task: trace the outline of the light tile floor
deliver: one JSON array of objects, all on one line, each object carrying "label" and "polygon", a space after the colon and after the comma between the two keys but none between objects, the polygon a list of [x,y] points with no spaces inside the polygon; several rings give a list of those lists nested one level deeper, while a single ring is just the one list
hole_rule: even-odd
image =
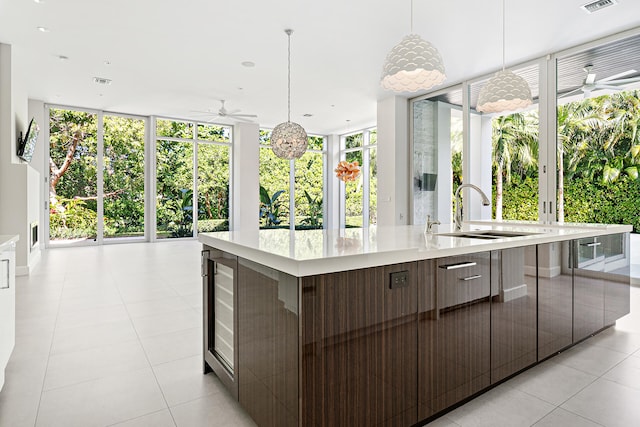
[{"label": "light tile floor", "polygon": [[[199,273],[199,244],[194,241],[174,241],[152,244],[130,244],[48,250],[31,276],[17,278],[16,346],[6,372],[6,384],[0,395],[0,427],[41,426],[179,426],[255,426],[251,419],[226,392],[214,375],[202,375],[202,354],[201,284]],[[640,426],[640,287],[632,289],[632,314],[620,320],[616,326],[503,384],[430,424],[436,426]]]}]

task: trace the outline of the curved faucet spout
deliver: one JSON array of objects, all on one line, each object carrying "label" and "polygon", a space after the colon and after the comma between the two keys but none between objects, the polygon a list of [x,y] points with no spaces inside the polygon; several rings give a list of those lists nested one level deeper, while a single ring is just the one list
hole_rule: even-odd
[{"label": "curved faucet spout", "polygon": [[482,206],[490,206],[490,200],[486,195],[478,186],[471,184],[465,183],[467,184],[461,184],[457,189],[455,193],[454,199],[455,207],[455,216],[454,221],[456,230],[460,230],[462,226],[463,218],[463,212],[462,205],[460,197],[461,190],[464,188],[471,188],[477,191],[481,195],[482,199]]}]

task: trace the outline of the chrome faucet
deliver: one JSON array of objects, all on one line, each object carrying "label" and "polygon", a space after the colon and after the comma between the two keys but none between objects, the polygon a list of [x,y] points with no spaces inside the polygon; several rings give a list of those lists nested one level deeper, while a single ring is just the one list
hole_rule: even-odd
[{"label": "chrome faucet", "polygon": [[462,226],[463,218],[463,213],[462,202],[460,197],[460,193],[463,188],[471,188],[475,190],[480,194],[482,198],[482,202],[483,206],[489,206],[490,202],[488,198],[484,192],[480,188],[475,185],[471,184],[461,184],[457,189],[455,193],[454,199],[455,203],[455,216],[454,220],[455,224],[455,229],[460,230]]},{"label": "chrome faucet", "polygon": [[433,225],[438,225],[442,223],[436,219],[435,221],[431,221],[431,216],[429,215],[427,215],[427,219],[426,221],[424,233],[431,234],[432,234],[432,229]]}]

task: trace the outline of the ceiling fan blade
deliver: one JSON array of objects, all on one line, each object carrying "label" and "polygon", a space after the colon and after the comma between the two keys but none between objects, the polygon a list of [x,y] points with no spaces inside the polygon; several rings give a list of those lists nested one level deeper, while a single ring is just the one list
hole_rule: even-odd
[{"label": "ceiling fan blade", "polygon": [[624,85],[636,82],[640,82],[640,77],[634,77],[632,78],[624,79],[610,80],[606,81],[602,80],[597,83],[606,83],[612,85]]},{"label": "ceiling fan blade", "polygon": [[584,84],[592,84],[595,82],[596,74],[594,73],[588,73],[585,79]]},{"label": "ceiling fan blade", "polygon": [[206,123],[212,123],[214,121],[219,119],[221,117],[217,115],[213,117],[207,120],[206,119]]},{"label": "ceiling fan blade", "polygon": [[598,90],[607,89],[613,90],[620,91],[623,89],[621,86],[617,85],[597,84],[596,84],[594,89]]},{"label": "ceiling fan blade", "polygon": [[624,72],[613,75],[602,79],[598,81],[598,83],[607,82],[618,79],[625,76],[636,73],[637,71],[633,69],[631,69]]},{"label": "ceiling fan blade", "polygon": [[257,118],[257,115],[253,114],[227,114],[228,117],[233,117],[237,118],[240,117],[244,117]]},{"label": "ceiling fan blade", "polygon": [[582,93],[582,89],[581,87],[579,88],[563,94],[558,97],[562,98],[568,97]]},{"label": "ceiling fan blade", "polygon": [[191,113],[207,114],[211,115],[212,114],[216,115],[219,114],[213,111],[194,110],[190,110]]}]

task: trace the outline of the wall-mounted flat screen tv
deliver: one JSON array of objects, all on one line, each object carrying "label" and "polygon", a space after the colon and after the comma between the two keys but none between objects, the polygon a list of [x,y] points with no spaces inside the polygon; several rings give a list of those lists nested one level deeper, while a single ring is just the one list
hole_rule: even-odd
[{"label": "wall-mounted flat screen tv", "polygon": [[39,131],[39,127],[34,118],[32,118],[27,129],[27,131],[23,139],[19,142],[17,150],[17,156],[21,159],[27,162],[31,161],[35,148],[36,143]]}]

